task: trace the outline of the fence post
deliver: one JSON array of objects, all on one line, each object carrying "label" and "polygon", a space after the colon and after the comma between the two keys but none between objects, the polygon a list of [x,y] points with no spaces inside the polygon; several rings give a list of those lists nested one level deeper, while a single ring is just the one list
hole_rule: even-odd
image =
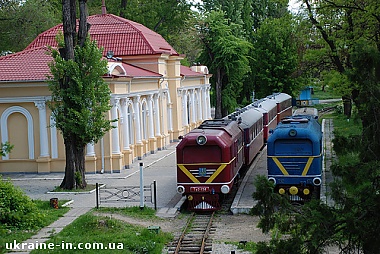
[{"label": "fence post", "polygon": [[156,195],[157,193],[157,189],[156,180],[154,180],[153,185],[154,191],[153,189],[154,193],[154,209],[157,210],[157,199]]},{"label": "fence post", "polygon": [[143,210],[144,208],[144,189],[143,172],[143,164],[141,161],[140,166],[140,210]]},{"label": "fence post", "polygon": [[100,184],[96,183],[96,207],[98,210],[99,206],[99,185]]}]

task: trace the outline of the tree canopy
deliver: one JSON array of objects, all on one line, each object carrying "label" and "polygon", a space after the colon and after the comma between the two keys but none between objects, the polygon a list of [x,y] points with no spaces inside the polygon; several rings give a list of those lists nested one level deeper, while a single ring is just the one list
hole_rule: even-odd
[{"label": "tree canopy", "polygon": [[213,79],[215,83],[214,89],[216,104],[216,110],[215,117],[220,118],[229,112],[233,112],[238,105],[237,100],[243,84],[242,82],[245,76],[250,70],[248,57],[248,53],[252,46],[249,42],[233,34],[234,27],[238,24],[228,24],[228,20],[224,16],[224,12],[220,11],[212,11],[205,19],[204,24],[200,27],[200,32],[203,44],[203,49],[199,58],[202,63],[208,66],[211,73],[213,73]]},{"label": "tree canopy", "polygon": [[12,1],[2,1],[0,5],[0,53],[17,52],[22,50],[41,33],[59,23],[61,19],[61,14],[58,8],[58,1],[34,0],[23,1],[19,0],[14,0]]}]

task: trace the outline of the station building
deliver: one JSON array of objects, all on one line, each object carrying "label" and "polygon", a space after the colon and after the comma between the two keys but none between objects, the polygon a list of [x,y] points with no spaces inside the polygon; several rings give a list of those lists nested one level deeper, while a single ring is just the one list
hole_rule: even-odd
[{"label": "station building", "polygon": [[[108,119],[118,119],[113,124],[115,128],[110,131],[96,144],[88,144],[86,150],[86,173],[107,172],[118,172],[129,168],[133,162],[167,147],[170,143],[178,140],[178,136],[183,135],[200,124],[203,120],[211,118],[209,73],[206,66],[196,66],[188,67],[180,65],[180,60],[184,57],[176,52],[160,35],[138,23],[110,14],[103,9],[103,14],[88,16],[88,21],[91,25],[89,32],[91,39],[97,41],[99,47],[103,47],[103,54],[108,62],[108,72],[103,77],[108,84],[111,91],[111,109],[108,115]],[[54,122],[47,104],[51,97],[47,82],[47,76],[50,72],[48,65],[53,59],[47,52],[49,46],[57,47],[55,36],[64,27],[60,24],[42,33],[23,51],[0,57],[0,129],[1,143],[10,142],[14,147],[10,153],[0,158],[0,173],[38,173],[65,172],[65,152],[63,140],[59,130],[54,127]]]}]

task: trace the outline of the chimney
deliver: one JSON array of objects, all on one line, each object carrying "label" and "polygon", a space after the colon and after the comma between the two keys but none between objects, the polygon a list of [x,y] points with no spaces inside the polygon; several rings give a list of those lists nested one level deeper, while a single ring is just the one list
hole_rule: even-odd
[{"label": "chimney", "polygon": [[102,0],[102,15],[108,14],[107,13],[107,12],[105,4],[105,0]]}]

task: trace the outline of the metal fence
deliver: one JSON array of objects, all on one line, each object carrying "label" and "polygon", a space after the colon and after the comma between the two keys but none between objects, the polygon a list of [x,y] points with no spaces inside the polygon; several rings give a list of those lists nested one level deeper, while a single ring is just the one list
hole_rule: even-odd
[{"label": "metal fence", "polygon": [[[108,187],[100,187],[99,183],[96,183],[96,207],[98,208],[103,203],[109,203],[132,202],[141,202],[140,191],[140,186],[124,186],[114,187],[116,186]],[[143,198],[144,202],[148,202],[153,204],[156,211],[157,209],[157,201],[156,194],[157,192],[156,187],[157,189],[156,181],[153,181],[149,186],[143,186]]]}]

